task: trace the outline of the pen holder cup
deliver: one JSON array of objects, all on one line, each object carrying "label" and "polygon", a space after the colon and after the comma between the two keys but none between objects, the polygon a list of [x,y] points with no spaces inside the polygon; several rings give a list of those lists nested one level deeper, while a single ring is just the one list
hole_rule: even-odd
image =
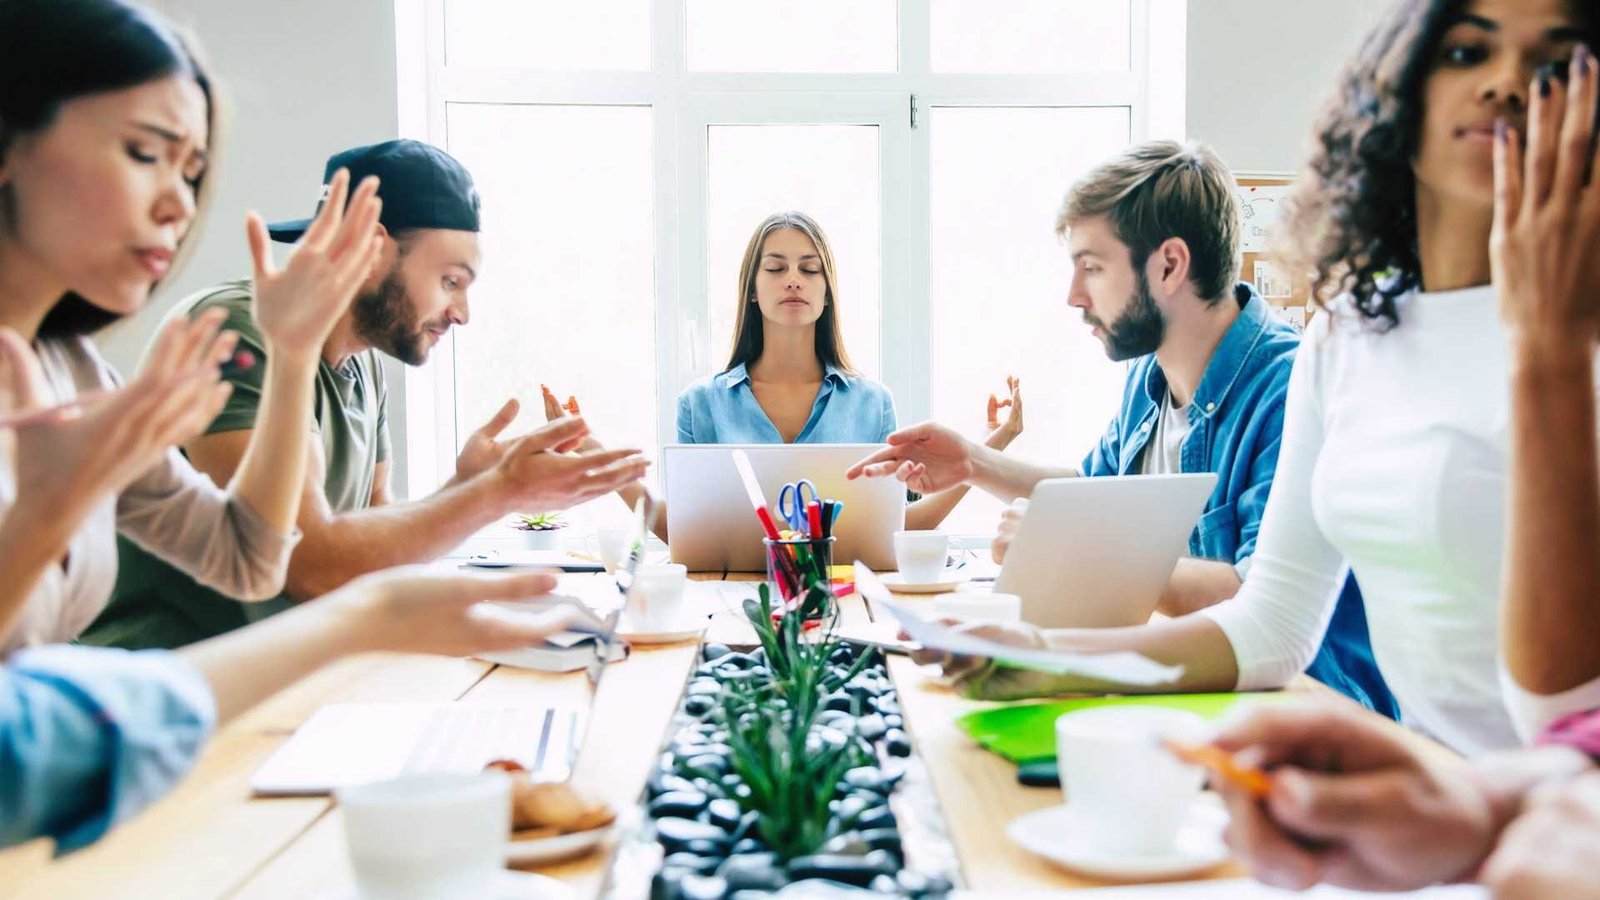
[{"label": "pen holder cup", "polygon": [[801,603],[806,620],[820,620],[833,616],[837,608],[830,575],[835,537],[822,538],[765,539],[767,578],[786,605]]}]

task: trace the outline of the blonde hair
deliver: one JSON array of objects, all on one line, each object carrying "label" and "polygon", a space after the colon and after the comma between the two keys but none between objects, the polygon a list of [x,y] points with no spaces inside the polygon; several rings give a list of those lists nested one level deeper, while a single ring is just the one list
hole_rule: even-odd
[{"label": "blonde hair", "polygon": [[1073,224],[1092,218],[1107,218],[1119,240],[1129,247],[1134,268],[1141,268],[1155,249],[1172,237],[1187,243],[1191,256],[1190,279],[1200,297],[1214,304],[1229,296],[1239,269],[1240,211],[1235,179],[1226,165],[1204,143],[1163,140],[1140,143],[1096,167],[1071,187],[1058,216],[1055,231],[1063,237]]},{"label": "blonde hair", "polygon": [[819,224],[805,213],[789,211],[768,216],[755,230],[748,244],[740,266],[736,321],[730,358],[725,370],[753,362],[760,357],[764,346],[763,318],[758,308],[752,313],[756,278],[766,237],[777,230],[793,229],[807,236],[818,249],[825,286],[824,309],[816,324],[815,349],[819,361],[851,374],[855,373],[845,350],[839,323],[836,272],[832,250]]}]

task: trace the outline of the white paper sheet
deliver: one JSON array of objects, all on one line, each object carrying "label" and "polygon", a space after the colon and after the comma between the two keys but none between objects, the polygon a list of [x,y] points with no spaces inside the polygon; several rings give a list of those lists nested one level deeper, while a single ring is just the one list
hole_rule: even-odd
[{"label": "white paper sheet", "polygon": [[1175,682],[1183,670],[1181,666],[1166,666],[1137,654],[1127,652],[1092,654],[1022,648],[976,637],[924,618],[914,611],[894,601],[884,582],[863,562],[856,560],[853,565],[857,590],[872,607],[887,610],[900,624],[911,644],[952,653],[993,659],[1011,666],[1061,675],[1070,674],[1099,679],[1125,685],[1145,686],[1164,685]]}]

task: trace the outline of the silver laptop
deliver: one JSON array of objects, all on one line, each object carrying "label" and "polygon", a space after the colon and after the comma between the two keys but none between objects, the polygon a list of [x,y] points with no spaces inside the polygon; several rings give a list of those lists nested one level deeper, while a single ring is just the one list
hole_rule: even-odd
[{"label": "silver laptop", "polygon": [[[432,703],[341,703],[322,706],[252,775],[251,788],[258,796],[325,794],[342,787],[411,774],[476,773],[492,760],[514,759],[537,781],[560,781],[569,777],[586,731],[589,710],[531,704],[508,705],[467,702]],[[591,709],[603,675],[610,661],[617,625],[644,551],[645,539],[656,514],[656,503],[647,495],[640,499],[623,560],[614,576],[621,602],[571,627],[593,638],[594,655],[586,667]],[[573,598],[560,598],[551,602],[570,602]]]},{"label": "silver laptop", "polygon": [[783,484],[809,478],[822,497],[843,502],[843,511],[832,532],[837,539],[832,556],[836,565],[859,558],[874,567],[894,570],[893,533],[904,528],[905,486],[893,478],[845,480],[844,473],[854,463],[881,446],[872,444],[666,445],[662,458],[671,560],[699,572],[765,572],[764,535],[733,462],[733,450],[745,450],[770,508],[776,506]]},{"label": "silver laptop", "polygon": [[1046,479],[1032,493],[1026,513],[1001,568],[993,590],[1020,596],[1023,620],[1041,627],[1112,627],[1147,623],[1216,483],[1216,474],[1199,474]]}]

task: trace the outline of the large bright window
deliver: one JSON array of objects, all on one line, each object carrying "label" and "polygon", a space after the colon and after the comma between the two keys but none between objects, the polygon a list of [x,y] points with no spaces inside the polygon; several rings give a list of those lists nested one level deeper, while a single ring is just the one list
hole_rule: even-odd
[{"label": "large bright window", "polygon": [[[675,398],[686,385],[726,364],[736,311],[738,264],[754,226],[774,211],[801,210],[818,220],[834,246],[846,347],[857,368],[892,389],[902,424],[932,417],[982,438],[984,401],[1011,373],[1024,379],[1027,431],[1009,452],[1045,462],[1076,463],[1106,426],[1125,376],[1065,305],[1070,268],[1052,227],[1066,187],[1096,161],[1137,139],[1182,135],[1184,0],[590,0],[399,0],[402,131],[446,147],[473,171],[483,197],[483,273],[471,296],[472,320],[407,379],[407,486],[415,497],[450,477],[456,447],[510,395],[525,400],[517,430],[540,423],[539,384],[577,395],[598,436],[608,444],[641,446],[653,455],[674,437]],[[957,534],[991,532],[999,505],[975,492],[945,525]],[[607,499],[571,513],[581,527],[618,521],[622,504]]]}]

